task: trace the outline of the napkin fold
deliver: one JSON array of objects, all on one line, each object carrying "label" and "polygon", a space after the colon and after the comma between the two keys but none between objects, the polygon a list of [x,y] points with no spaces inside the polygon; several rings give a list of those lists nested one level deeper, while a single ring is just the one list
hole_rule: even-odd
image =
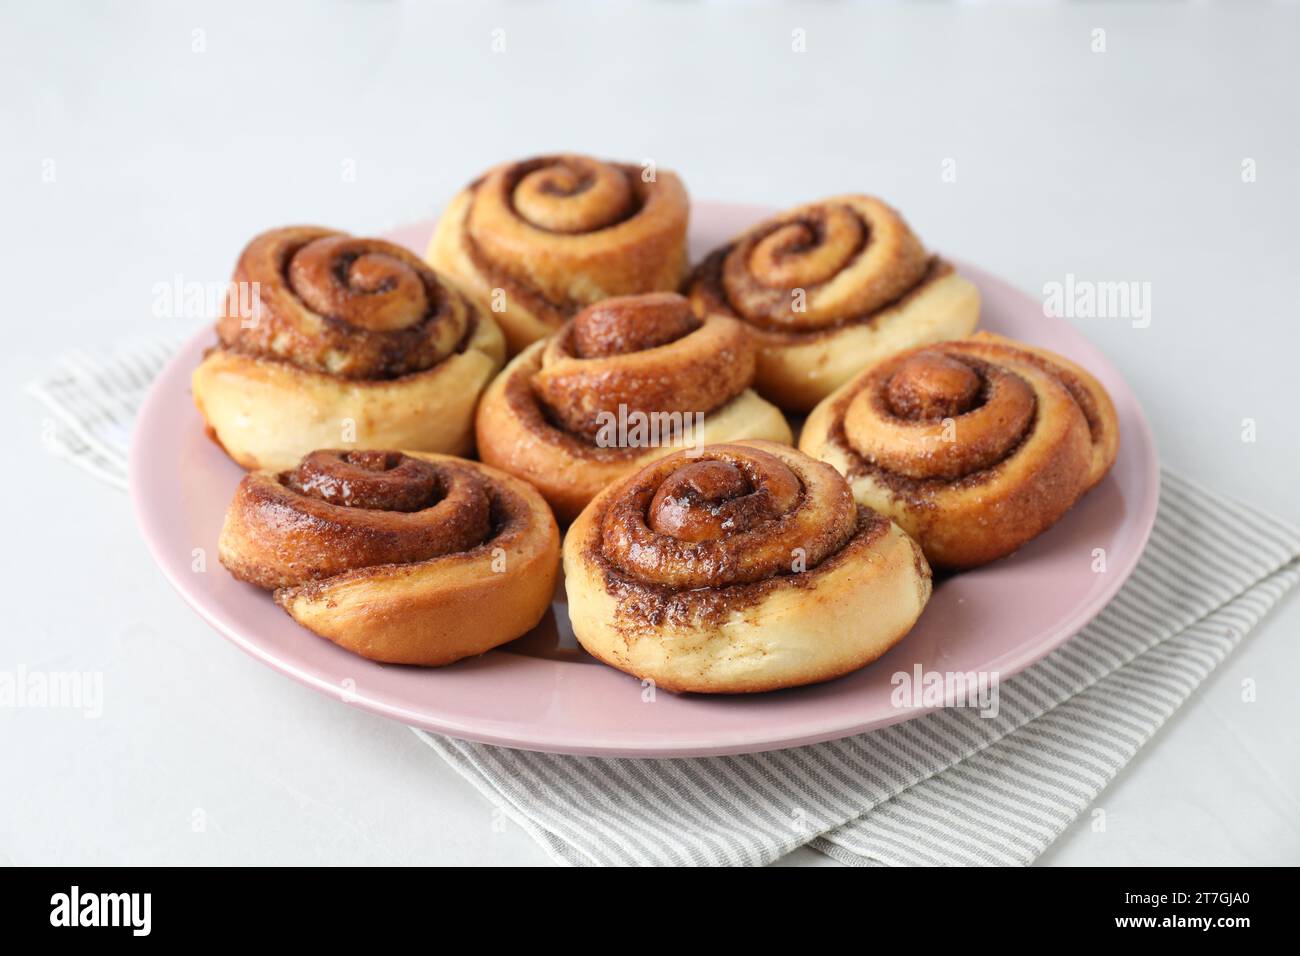
[{"label": "napkin fold", "polygon": [[[768,863],[805,844],[852,865],[1005,865],[1030,863],[1086,809],[1124,766],[1286,592],[1300,580],[1300,530],[1165,470],[1156,525],[1139,566],[1112,602],[1088,626],[1047,658],[1001,684],[997,716],[985,718],[972,708],[948,709],[883,729],[821,744],[747,756],[653,760],[578,757],[514,750],[413,731],[561,863],[577,865],[755,865]],[[55,425],[44,435],[51,452],[124,489],[131,420],[150,383],[179,341],[139,342],[107,356],[70,355],[27,390],[47,408]]]}]

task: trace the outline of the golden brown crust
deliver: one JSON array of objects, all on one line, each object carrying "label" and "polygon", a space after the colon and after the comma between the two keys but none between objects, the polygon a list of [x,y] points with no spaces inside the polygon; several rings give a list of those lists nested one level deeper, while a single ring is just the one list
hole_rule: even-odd
[{"label": "golden brown crust", "polygon": [[585,309],[553,337],[533,345],[511,362],[485,393],[477,414],[478,449],[484,461],[535,484],[564,520],[571,520],[602,487],[640,467],[685,445],[752,437],[792,442],[789,427],[778,410],[748,390],[754,368],[753,349],[740,322],[717,315],[702,321],[694,317],[684,299],[670,292],[609,299]]},{"label": "golden brown crust", "polygon": [[492,311],[505,332],[512,355],[557,329],[582,307],[608,297],[676,289],[686,270],[686,233],[690,203],[678,176],[659,169],[649,182],[641,167],[572,155],[556,155],[503,164],[488,171],[454,199],[439,221],[427,255],[429,262]]},{"label": "golden brown crust", "polygon": [[480,464],[442,455],[388,451],[319,451],[308,456],[291,472],[255,472],[244,477],[228,512],[219,543],[220,560],[236,577],[275,592],[275,601],[307,628],[367,658],[392,663],[439,665],[482,652],[523,634],[540,620],[549,605],[557,574],[559,538],[553,516],[532,487]]},{"label": "golden brown crust", "polygon": [[696,457],[679,452],[606,489],[584,510],[565,537],[564,557],[570,614],[575,634],[588,651],[607,663],[670,690],[727,693],[762,691],[832,679],[875,659],[908,632],[929,596],[930,569],[911,540],[887,519],[854,503],[843,479],[834,470],[787,447],[770,442],[747,441],[707,447]]},{"label": "golden brown crust", "polygon": [[718,316],[705,321],[696,320],[684,298],[671,292],[608,299],[585,309],[547,341],[540,368],[532,383],[539,400],[564,429],[588,439],[596,439],[603,413],[617,413],[620,406],[628,412],[710,413],[743,392],[752,382],[755,365],[754,349],[741,323]]},{"label": "golden brown crust", "polygon": [[792,410],[808,410],[871,360],[916,345],[971,333],[978,319],[979,297],[974,285],[956,274],[948,263],[929,255],[896,211],[872,197],[848,194],[801,206],[764,221],[706,257],[687,281],[686,290],[698,315],[719,314],[740,318],[750,326],[759,345],[757,387],[763,395]]},{"label": "golden brown crust", "polygon": [[429,369],[454,352],[466,339],[476,318],[473,308],[462,297],[446,287],[421,259],[402,247],[383,240],[360,238],[316,226],[276,228],[256,236],[242,251],[234,273],[232,290],[216,326],[223,347],[246,354],[286,361],[302,369],[356,379],[390,379]]},{"label": "golden brown crust", "polygon": [[1118,453],[1120,439],[1117,415],[1111,398],[1099,381],[1082,367],[1062,356],[1047,350],[1016,342],[991,333],[981,332],[971,338],[978,341],[1013,345],[1029,355],[1036,362],[1056,376],[1069,391],[1088,423],[1092,452],[1084,490],[1089,490],[1101,481],[1112,467]]},{"label": "golden brown crust", "polygon": [[1118,449],[1118,423],[1111,401],[1098,381],[1078,366],[1053,353],[982,332],[969,338],[916,349],[872,365],[817,407],[807,421],[799,442],[802,450],[832,464],[849,478],[856,500],[889,515],[919,542],[933,566],[949,568],[973,567],[1009,554],[1054,524],[1110,469]]},{"label": "golden brown crust", "polygon": [[678,455],[651,464],[624,482],[607,503],[601,524],[600,557],[623,576],[683,591],[751,583],[789,572],[795,558],[812,567],[842,547],[853,531],[857,514],[848,486],[833,469],[811,459],[771,453],[756,443],[710,446],[696,458]]},{"label": "golden brown crust", "polygon": [[216,327],[221,346],[209,352],[193,376],[194,399],[213,437],[244,468],[286,468],[311,449],[345,443],[360,447],[401,447],[445,453],[468,453],[472,447],[472,419],[476,398],[504,361],[504,339],[492,320],[409,251],[381,240],[361,239],[315,227],[289,227],[260,234],[245,248],[235,271],[235,285]]}]

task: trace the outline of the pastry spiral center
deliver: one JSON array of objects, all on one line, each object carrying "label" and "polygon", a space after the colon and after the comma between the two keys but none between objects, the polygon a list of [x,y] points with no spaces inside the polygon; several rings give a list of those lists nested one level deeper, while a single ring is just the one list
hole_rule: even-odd
[{"label": "pastry spiral center", "polygon": [[595,231],[617,223],[627,216],[634,204],[635,194],[624,173],[613,166],[582,157],[561,157],[526,173],[514,188],[512,200],[517,213],[532,225],[554,232],[573,234]]},{"label": "pastry spiral center", "polygon": [[773,288],[786,289],[816,285],[829,279],[845,267],[868,238],[862,222],[852,211],[841,206],[832,206],[815,210],[797,220],[782,224],[755,243],[749,259],[750,272],[760,282]]},{"label": "pastry spiral center", "polygon": [[420,323],[431,310],[424,279],[406,263],[366,240],[345,236],[337,236],[308,243],[293,256],[288,269],[289,282],[296,295],[317,313],[369,331],[383,332],[409,328]]},{"label": "pastry spiral center", "polygon": [[285,475],[283,483],[297,493],[344,507],[400,512],[414,512],[433,506],[444,497],[446,491],[438,469],[431,464],[393,451],[316,451],[304,457],[297,468]]},{"label": "pastry spiral center", "polygon": [[491,498],[483,479],[476,470],[451,463],[436,463],[408,456],[398,451],[356,451],[320,450],[305,456],[296,469],[279,477],[285,492],[298,495],[291,505],[300,515],[329,526],[342,544],[331,560],[335,566],[365,566],[381,563],[402,563],[467,550],[485,541],[491,533]]},{"label": "pastry spiral center", "polygon": [[781,455],[745,445],[721,445],[708,448],[702,461],[680,453],[648,466],[615,495],[603,520],[604,555],[623,572],[643,582],[688,589],[750,583],[815,565],[842,546],[855,529],[856,509],[847,486],[834,469],[816,461],[794,465]]},{"label": "pastry spiral center", "polygon": [[642,351],[674,342],[700,327],[702,323],[694,314],[685,298],[673,293],[655,293],[646,295],[609,298],[584,309],[574,318],[571,344],[574,354],[581,358],[596,358]]},{"label": "pastry spiral center", "polygon": [[980,399],[982,380],[972,368],[953,358],[936,352],[923,352],[907,359],[890,378],[885,392],[889,409],[896,416],[911,420],[931,420],[954,416],[970,411]]},{"label": "pastry spiral center", "polygon": [[746,531],[760,520],[776,518],[791,506],[798,493],[797,486],[780,488],[780,502],[769,485],[757,491],[742,471],[730,462],[698,462],[681,468],[668,477],[650,502],[650,529],[658,535],[673,537],[680,541],[703,541],[722,537],[733,531]]},{"label": "pastry spiral center", "polygon": [[697,319],[685,298],[672,292],[609,298],[587,307],[546,343],[530,387],[551,421],[590,441],[607,442],[611,423],[626,421],[628,448],[641,442],[631,428],[658,428],[659,441],[687,441],[703,423],[697,417],[716,410],[743,392],[753,380],[756,352],[746,329],[739,321],[721,316]]},{"label": "pastry spiral center", "polygon": [[844,431],[849,442],[860,455],[887,472],[918,480],[955,480],[996,465],[1016,448],[1032,424],[1036,407],[1035,392],[1022,377],[995,364],[945,350],[941,345],[912,352],[880,366],[867,377],[861,390],[850,400],[844,415]]},{"label": "pastry spiral center", "polygon": [[[231,294],[216,327],[223,346],[242,353],[286,362],[304,371],[359,380],[387,380],[429,370],[454,353],[477,323],[477,309],[449,287],[419,258],[402,247],[382,240],[359,238],[313,226],[294,226],[263,232],[247,245],[237,262]],[[256,299],[251,311],[240,306],[244,288]]]},{"label": "pastry spiral center", "polygon": [[517,518],[516,496],[504,494],[491,478],[467,462],[446,458],[429,460],[394,451],[319,450],[304,457],[295,469],[280,473],[256,472],[244,477],[232,507],[256,557],[241,563],[241,577],[267,588],[278,588],[316,581],[355,570],[386,565],[404,565],[472,551],[502,538]]},{"label": "pastry spiral center", "polygon": [[755,226],[701,263],[690,291],[698,309],[734,314],[764,329],[785,332],[811,332],[871,318],[876,312],[895,303],[925,279],[931,262],[922,244],[898,214],[884,203],[868,196],[844,196],[799,207]]}]

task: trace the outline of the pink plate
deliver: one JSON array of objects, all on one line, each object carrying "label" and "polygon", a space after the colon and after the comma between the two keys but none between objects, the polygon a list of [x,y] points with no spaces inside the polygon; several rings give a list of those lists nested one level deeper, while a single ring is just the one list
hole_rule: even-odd
[{"label": "pink plate", "polygon": [[[1037,301],[974,267],[958,268],[979,285],[983,298],[982,327],[1058,351],[1092,371],[1109,390],[1119,412],[1122,448],[1112,473],[1058,525],[1007,560],[942,581],[914,631],[881,660],[857,673],[817,686],[739,698],[661,693],[644,703],[640,683],[585,656],[569,629],[562,590],[546,619],[530,634],[494,652],[438,670],[371,663],[309,633],[274,605],[268,594],[233,579],[215,560],[218,531],[242,471],[207,438],[190,396],[189,375],[214,337],[206,331],[185,345],[160,375],[139,414],[130,464],[133,504],[147,544],[169,581],[205,620],[252,656],[311,687],[372,712],[449,736],[532,750],[608,756],[666,757],[754,752],[829,740],[907,720],[926,711],[892,705],[890,676],[900,671],[997,672],[1006,677],[1034,663],[1081,629],[1116,593],[1137,563],[1154,522],[1159,484],[1157,455],[1147,423],[1129,387],[1109,361],[1064,321],[1045,318]],[[764,208],[704,202],[694,205],[691,250],[696,257],[766,215]],[[421,252],[432,227],[426,221],[391,236]],[[1092,573],[1093,551],[1105,548],[1107,573]],[[196,547],[207,552],[207,571],[192,571]]]}]

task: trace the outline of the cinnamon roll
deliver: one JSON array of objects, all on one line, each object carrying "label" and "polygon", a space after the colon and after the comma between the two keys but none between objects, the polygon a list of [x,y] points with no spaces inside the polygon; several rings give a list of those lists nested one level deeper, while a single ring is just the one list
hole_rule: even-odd
[{"label": "cinnamon roll", "polygon": [[687,194],[679,178],[670,172],[574,155],[556,155],[503,164],[488,171],[453,199],[438,223],[427,254],[428,261],[491,311],[504,330],[511,355],[555,331],[582,307],[608,297],[676,289],[687,269],[686,237],[689,209]]},{"label": "cinnamon roll", "polygon": [[910,630],[931,594],[930,569],[916,544],[886,517],[855,503],[846,482],[834,469],[785,446],[760,440],[710,446],[694,458],[682,452],[655,462],[601,493],[579,516],[564,539],[563,556],[569,612],[574,633],[585,649],[606,663],[669,690],[726,693],[765,691],[827,680],[864,666],[884,653]]},{"label": "cinnamon roll", "polygon": [[407,249],[382,240],[358,238],[323,228],[302,226],[270,230],[251,241],[239,258],[229,296],[216,327],[219,344],[207,354],[191,378],[195,401],[212,436],[244,468],[290,468],[311,449],[333,446],[388,447],[461,454],[471,451],[476,399],[504,361],[504,340],[494,322]]},{"label": "cinnamon roll", "polygon": [[1112,467],[1120,442],[1115,406],[1095,377],[1062,356],[985,332],[968,338],[912,349],[871,366],[816,408],[806,421],[799,448],[830,463],[847,476],[856,500],[889,516],[918,541],[932,565],[947,568],[970,568],[1009,554],[1057,522]]},{"label": "cinnamon roll", "polygon": [[527,347],[490,385],[477,412],[477,443],[482,460],[535,485],[564,522],[573,519],[601,489],[645,464],[682,448],[742,438],[762,438],[792,444],[793,436],[781,412],[750,389],[755,363],[754,347],[742,323],[719,315],[697,319],[684,298],[671,292],[608,299],[584,309],[552,337]]},{"label": "cinnamon roll", "polygon": [[524,634],[538,623],[550,605],[559,564],[559,533],[543,499],[525,483],[477,463],[438,454],[338,450],[312,452],[291,470],[254,472],[244,476],[227,514],[219,541],[219,558],[236,578],[274,592],[275,602],[306,628],[363,657],[382,662],[436,666],[481,653]]},{"label": "cinnamon roll", "polygon": [[760,345],[756,390],[785,409],[808,411],[868,363],[911,346],[964,336],[975,330],[979,312],[979,293],[973,283],[957,274],[949,263],[928,253],[903,219],[885,203],[868,196],[844,195],[804,205],[762,222],[706,257],[689,278],[686,290],[698,315],[719,314],[740,318],[750,326]]}]

